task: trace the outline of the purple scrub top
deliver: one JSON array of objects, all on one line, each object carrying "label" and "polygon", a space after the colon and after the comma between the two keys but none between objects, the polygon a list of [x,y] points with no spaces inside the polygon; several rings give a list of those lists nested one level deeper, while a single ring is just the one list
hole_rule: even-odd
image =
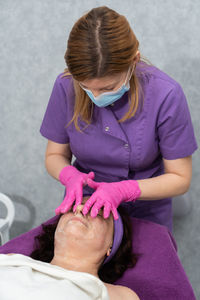
[{"label": "purple scrub top", "polygon": [[[127,92],[117,101],[112,105],[105,107],[98,107],[94,104],[93,118],[92,123],[84,130],[86,124],[81,120],[78,121],[82,132],[77,131],[73,123],[66,127],[73,115],[74,102],[75,96],[73,86],[73,82],[71,77],[62,77],[63,73],[58,76],[55,82],[53,89],[40,130],[41,134],[48,139],[57,143],[65,144],[69,143],[72,152],[76,159],[73,165],[83,172],[95,172],[95,181],[115,182],[123,180],[132,179],[136,180],[154,177],[164,173],[163,163],[162,158],[169,160],[181,158],[191,155],[197,148],[194,132],[186,99],[182,89],[180,85],[166,74],[153,66],[142,65],[138,64],[136,71],[142,91],[140,96],[139,107],[134,117],[121,123],[117,122],[128,110],[128,94]],[[168,227],[172,232],[172,200],[168,198],[159,200],[138,200],[134,203],[126,203],[122,204],[131,216],[146,219]],[[84,194],[91,193],[93,190],[87,186],[84,189]]]}]

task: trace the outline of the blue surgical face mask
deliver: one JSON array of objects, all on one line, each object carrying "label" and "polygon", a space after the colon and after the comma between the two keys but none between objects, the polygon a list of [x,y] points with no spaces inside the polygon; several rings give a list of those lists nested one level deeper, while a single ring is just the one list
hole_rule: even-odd
[{"label": "blue surgical face mask", "polygon": [[[105,107],[113,103],[122,97],[130,88],[129,82],[129,80],[127,84],[125,84],[127,80],[127,75],[124,83],[119,89],[115,91],[107,92],[103,93],[96,97],[95,97],[91,91],[82,87],[80,83],[80,85],[82,88],[87,94],[93,102],[94,103],[99,107]],[[128,71],[129,73],[129,70]]]}]

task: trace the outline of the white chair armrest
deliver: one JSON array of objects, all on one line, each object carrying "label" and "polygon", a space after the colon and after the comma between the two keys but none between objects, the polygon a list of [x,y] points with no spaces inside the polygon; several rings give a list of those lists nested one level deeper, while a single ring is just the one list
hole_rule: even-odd
[{"label": "white chair armrest", "polygon": [[4,220],[9,223],[9,228],[12,224],[14,219],[15,213],[15,208],[13,204],[13,203],[9,197],[2,193],[0,193],[0,202],[2,202],[5,206],[7,209],[7,215],[5,219]]}]

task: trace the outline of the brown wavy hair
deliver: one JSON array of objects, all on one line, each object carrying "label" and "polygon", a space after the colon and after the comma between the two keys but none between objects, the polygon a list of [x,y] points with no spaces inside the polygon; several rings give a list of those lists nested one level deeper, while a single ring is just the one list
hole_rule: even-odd
[{"label": "brown wavy hair", "polygon": [[[120,246],[116,253],[113,257],[108,263],[104,264],[102,263],[99,269],[98,274],[100,279],[104,282],[109,283],[113,283],[121,277],[127,268],[132,268],[136,265],[138,258],[139,254],[134,254],[132,250],[132,227],[130,219],[123,208],[119,207],[118,210],[121,216],[124,228],[124,232],[121,245]],[[43,232],[35,237],[35,248],[30,255],[31,258],[45,262],[50,263],[53,258],[54,254],[54,236],[56,229],[58,223],[60,218],[58,218],[55,223],[50,224],[46,225],[42,224]]]},{"label": "brown wavy hair", "polygon": [[[66,52],[64,56],[67,65],[67,69],[65,69],[63,76],[72,76],[75,93],[75,101],[73,117],[69,123],[74,122],[76,129],[80,131],[78,120],[79,116],[88,124],[90,124],[92,120],[93,104],[84,90],[80,87],[79,82],[90,79],[99,78],[123,72],[128,71],[129,67],[133,65],[139,47],[139,43],[126,18],[115,11],[105,6],[94,8],[80,18],[74,25],[69,36]],[[129,109],[119,121],[122,122],[134,116],[137,110],[139,102],[139,92],[140,88],[138,79],[134,70],[130,80],[129,103]]]}]

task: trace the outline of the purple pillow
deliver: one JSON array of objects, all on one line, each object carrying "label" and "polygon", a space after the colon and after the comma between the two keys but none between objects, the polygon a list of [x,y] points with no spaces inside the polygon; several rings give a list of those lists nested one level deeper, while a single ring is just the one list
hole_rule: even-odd
[{"label": "purple pillow", "polygon": [[[141,254],[135,267],[127,270],[124,275],[115,283],[129,287],[137,293],[141,300],[194,300],[196,299],[190,283],[178,257],[176,242],[166,227],[149,221],[135,218],[132,218],[133,236],[133,245],[134,253]],[[17,237],[0,247],[0,253],[19,253],[29,256],[34,248],[34,237],[42,231],[41,225]],[[43,224],[48,224],[53,222],[59,217],[55,216]]]}]

